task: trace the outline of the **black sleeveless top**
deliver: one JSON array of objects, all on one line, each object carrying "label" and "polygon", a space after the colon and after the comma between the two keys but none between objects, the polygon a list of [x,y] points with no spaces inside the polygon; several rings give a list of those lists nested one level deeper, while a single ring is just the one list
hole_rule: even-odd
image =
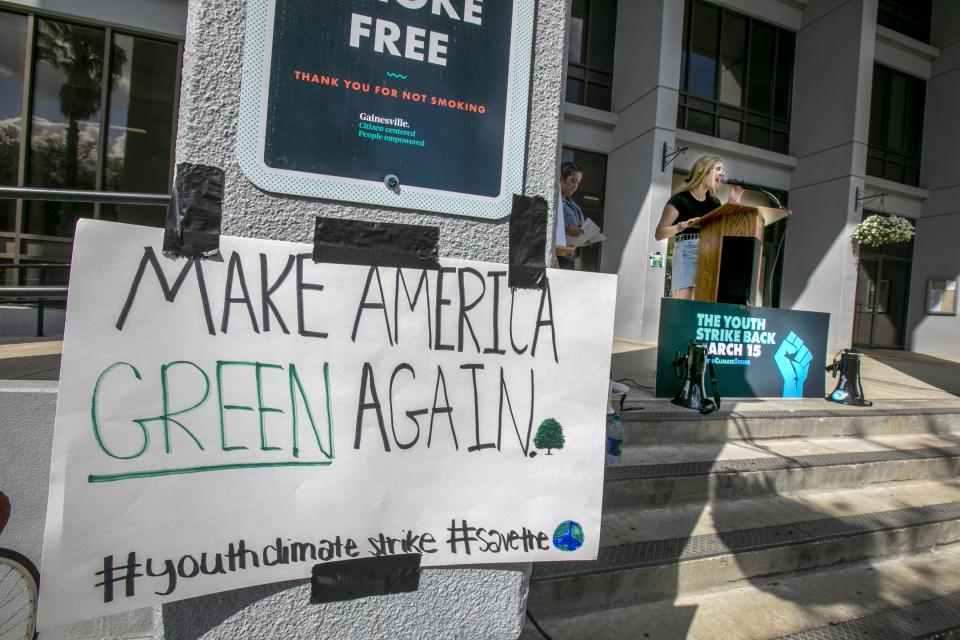
[{"label": "black sleeveless top", "polygon": [[697,201],[689,191],[684,191],[674,195],[669,199],[668,203],[676,208],[679,213],[678,219],[673,224],[700,217],[712,211],[721,205],[720,201],[716,198],[708,194],[703,201]]}]

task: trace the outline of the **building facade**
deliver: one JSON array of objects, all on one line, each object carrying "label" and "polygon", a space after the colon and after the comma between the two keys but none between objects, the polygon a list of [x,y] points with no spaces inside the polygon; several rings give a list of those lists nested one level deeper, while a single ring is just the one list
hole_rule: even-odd
[{"label": "building facade", "polygon": [[[960,136],[952,108],[960,96],[960,2],[941,0],[924,3],[886,0],[570,0],[567,99],[562,119],[563,158],[579,161],[586,175],[578,196],[585,212],[604,227],[606,242],[581,254],[581,267],[619,274],[616,335],[654,343],[668,271],[650,256],[669,256],[671,246],[652,237],[661,209],[696,157],[709,153],[723,157],[732,176],[766,187],[795,212],[788,223],[767,231],[763,304],[831,313],[831,348],[860,344],[960,355],[956,297],[960,255],[951,245],[960,232],[960,185],[952,161]],[[181,0],[0,0],[0,186],[167,193],[171,187],[176,129],[190,125],[177,119],[188,8],[198,24],[237,26],[235,16],[218,14],[214,4]],[[320,615],[306,608],[307,586],[278,585],[150,610],[63,631],[58,637],[231,637],[280,620],[307,633]],[[426,574],[420,602],[395,599],[393,609],[363,602],[347,605],[329,624],[352,625],[423,611],[457,622],[471,612],[497,628],[476,630],[486,638],[521,625],[529,568],[499,570],[437,570]],[[0,260],[11,265],[67,261],[75,219],[84,216],[161,226],[163,208],[0,199]],[[47,483],[49,442],[23,439],[7,456],[30,509],[5,534],[11,545],[39,561],[44,499],[34,491]],[[858,248],[849,238],[853,226],[869,214],[906,216],[917,228],[913,242],[876,249]],[[22,431],[50,435],[56,388],[12,387],[13,415],[49,428]],[[542,2],[539,19],[559,28],[558,2]],[[196,78],[195,110],[218,107],[198,104],[215,79]],[[194,149],[219,133],[190,131]],[[513,614],[497,618],[474,606],[478,601]],[[309,206],[299,202],[279,215],[306,213]],[[29,279],[4,268],[7,283]],[[368,627],[355,627],[351,637],[370,637]],[[504,245],[506,225],[490,226]],[[235,102],[233,93],[212,94],[218,100]],[[762,195],[752,192],[753,203],[766,204]],[[216,150],[228,158],[232,144]],[[234,229],[251,230],[233,219]],[[224,56],[238,61],[236,49]]]},{"label": "building facade", "polygon": [[[856,345],[958,355],[957,283],[960,263],[949,242],[960,230],[952,151],[960,140],[951,107],[958,96],[960,9],[953,0],[644,0],[570,0],[565,108],[562,123],[563,159],[577,160],[586,174],[577,198],[588,215],[604,228],[608,241],[581,251],[580,268],[619,274],[617,336],[655,343],[661,298],[668,284],[670,245],[652,238],[662,207],[696,157],[709,153],[723,157],[731,176],[768,188],[795,213],[790,220],[766,231],[761,304],[831,313],[831,349]],[[187,0],[135,0],[116,8],[105,0],[80,3],[67,0],[0,0],[0,186],[158,193],[170,192]],[[162,226],[163,207],[0,199],[0,264],[24,265],[68,261],[73,225],[82,216]],[[854,225],[873,214],[906,216],[917,229],[913,242],[877,248],[856,246],[848,237]],[[37,271],[0,270],[5,283],[36,284]],[[748,192],[749,202],[767,204],[763,194]]]},{"label": "building facade", "polygon": [[[950,0],[907,2],[899,0],[647,0],[572,0],[566,105],[562,131],[565,158],[582,162],[586,173],[580,197],[585,209],[601,219],[607,238],[597,256],[583,256],[581,267],[619,274],[617,336],[645,342],[657,341],[659,307],[669,269],[656,266],[655,254],[669,255],[670,245],[652,237],[664,204],[694,160],[705,153],[722,157],[731,176],[768,189],[795,213],[787,223],[766,231],[763,273],[763,305],[831,313],[830,349],[853,345],[898,348],[930,353],[960,354],[956,293],[960,262],[951,242],[960,232],[959,186],[952,164],[960,133],[951,109],[960,91],[960,5]],[[914,241],[877,248],[856,245],[849,237],[854,226],[869,215],[900,215],[915,227]],[[750,203],[768,204],[762,193],[747,192]]]}]

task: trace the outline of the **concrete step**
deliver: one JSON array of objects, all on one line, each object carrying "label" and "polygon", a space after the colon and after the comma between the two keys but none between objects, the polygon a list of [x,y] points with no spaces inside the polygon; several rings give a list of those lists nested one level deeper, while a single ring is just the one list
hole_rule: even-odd
[{"label": "concrete step", "polygon": [[714,534],[722,538],[732,531],[797,524],[829,518],[849,517],[960,501],[960,477],[944,481],[926,481],[880,484],[849,491],[823,491],[682,504],[658,508],[641,508],[610,511],[604,510],[600,536],[601,548],[636,543]]},{"label": "concrete step", "polygon": [[[528,608],[541,626],[555,640],[608,640],[629,638],[665,640],[756,640],[786,636],[793,640],[872,638],[889,640],[932,636],[960,627],[960,545],[947,545],[925,553],[873,562],[861,562],[819,571],[760,578],[725,589],[594,612],[573,614],[569,611],[553,615],[538,611],[532,603]],[[528,622],[520,640],[544,640]]]},{"label": "concrete step", "polygon": [[[785,497],[767,504],[711,505],[709,526],[690,525],[690,513],[686,521],[665,509],[659,513],[637,512],[632,520],[613,521],[607,516],[601,543],[613,540],[617,543],[601,547],[597,561],[537,564],[534,568],[528,606],[534,611],[553,615],[568,611],[591,611],[712,589],[721,585],[767,575],[799,571],[863,559],[916,552],[960,540],[960,486],[956,483],[919,483],[909,487],[890,486],[891,495],[882,500],[879,496],[842,494],[830,509],[824,499],[812,509],[809,503]],[[896,508],[865,512],[878,506]]]},{"label": "concrete step", "polygon": [[877,483],[924,480],[948,479],[960,475],[960,434],[940,436],[926,434],[918,435],[812,440],[742,441],[718,445],[701,444],[632,447],[625,450],[621,465],[605,469],[604,509],[656,507],[708,500],[851,488]]},{"label": "concrete step", "polygon": [[715,413],[704,416],[693,410],[677,407],[662,399],[643,402],[643,409],[623,414],[626,448],[647,445],[725,443],[731,441],[754,441],[772,439],[817,439],[844,436],[875,436],[917,434],[934,434],[945,435],[960,431],[960,400],[878,401],[871,407],[854,407],[816,400],[735,402]]}]

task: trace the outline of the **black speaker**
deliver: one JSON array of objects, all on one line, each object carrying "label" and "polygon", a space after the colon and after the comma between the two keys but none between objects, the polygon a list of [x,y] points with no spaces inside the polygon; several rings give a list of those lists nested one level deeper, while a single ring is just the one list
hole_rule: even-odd
[{"label": "black speaker", "polygon": [[860,377],[862,355],[857,349],[848,349],[841,352],[839,359],[835,359],[831,366],[833,377],[837,377],[839,372],[839,378],[836,388],[827,398],[827,400],[848,405],[861,406],[871,406],[872,402],[865,399]]},{"label": "black speaker", "polygon": [[[720,402],[719,391],[716,384],[713,367],[709,362],[706,342],[691,339],[688,343],[687,353],[682,355],[678,350],[674,360],[674,369],[677,376],[682,381],[682,385],[671,402],[676,405],[697,410],[704,414],[710,413],[720,408]],[[710,381],[713,393],[712,399],[707,392],[707,382],[706,378],[708,367],[710,372]]]}]

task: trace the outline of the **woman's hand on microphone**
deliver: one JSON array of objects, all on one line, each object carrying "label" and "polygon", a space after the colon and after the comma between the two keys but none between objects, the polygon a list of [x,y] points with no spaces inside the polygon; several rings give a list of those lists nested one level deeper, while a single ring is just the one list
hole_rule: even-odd
[{"label": "woman's hand on microphone", "polygon": [[744,188],[738,185],[731,184],[730,187],[728,197],[728,202],[739,203],[741,198],[744,191]]}]

